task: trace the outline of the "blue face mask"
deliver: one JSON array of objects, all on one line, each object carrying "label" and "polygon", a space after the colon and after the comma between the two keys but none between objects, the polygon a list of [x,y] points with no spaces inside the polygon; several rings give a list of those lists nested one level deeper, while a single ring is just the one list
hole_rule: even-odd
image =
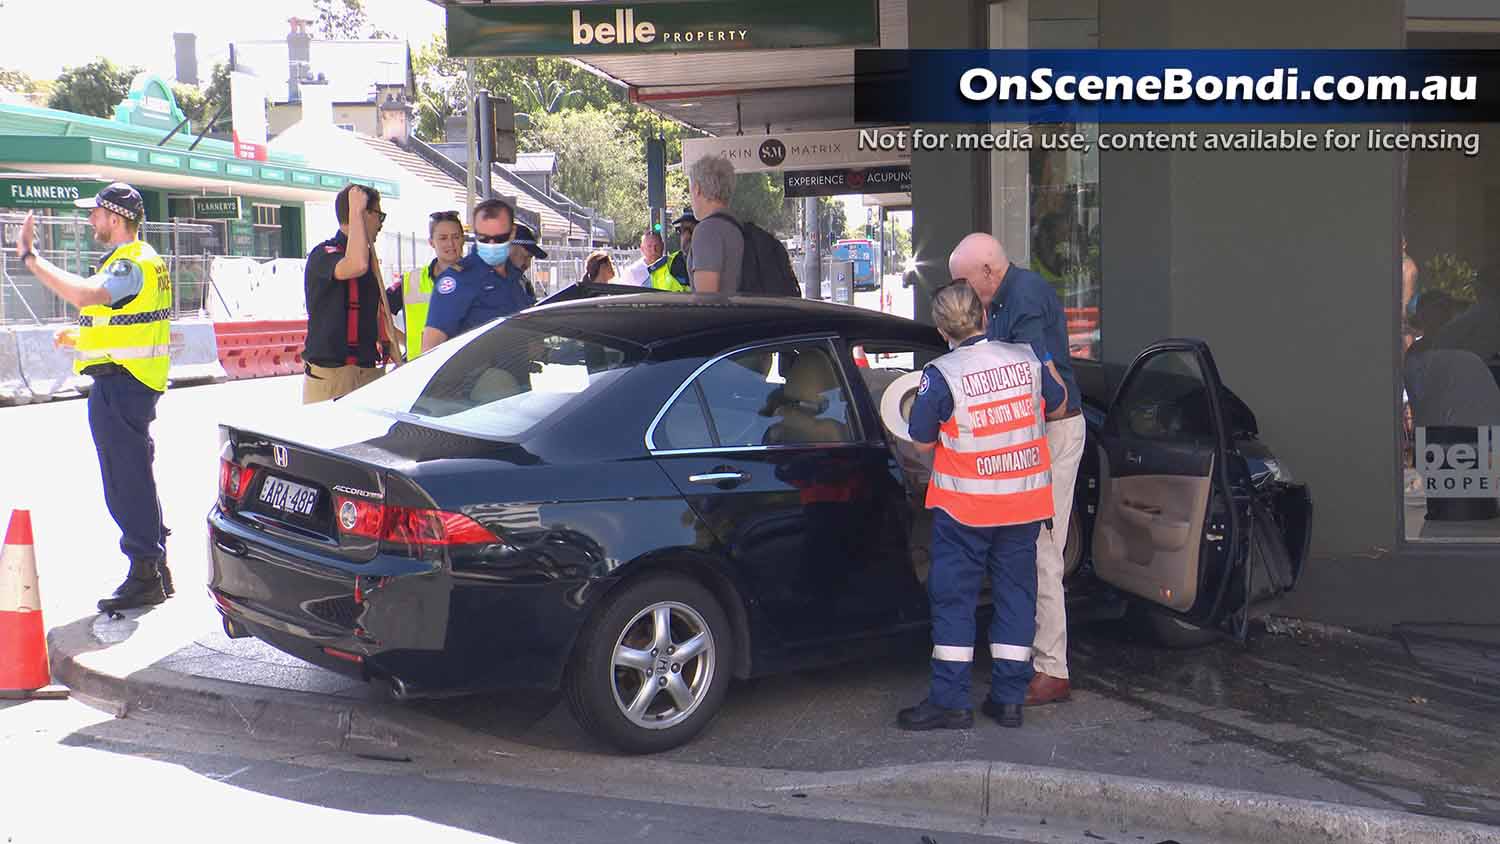
[{"label": "blue face mask", "polygon": [[475,248],[478,255],[485,263],[493,267],[499,265],[507,259],[509,253],[510,243],[493,244],[487,243],[476,243]]}]

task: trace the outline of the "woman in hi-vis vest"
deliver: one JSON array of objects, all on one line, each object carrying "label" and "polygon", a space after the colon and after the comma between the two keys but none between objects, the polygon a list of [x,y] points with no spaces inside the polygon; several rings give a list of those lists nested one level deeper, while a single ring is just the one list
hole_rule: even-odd
[{"label": "woman in hi-vis vest", "polygon": [[983,334],[983,308],[975,291],[961,281],[940,289],[931,305],[935,324],[954,350],[926,366],[910,416],[910,436],[920,450],[936,449],[926,503],[934,512],[928,585],[933,627],[932,678],[927,699],[898,713],[898,725],[906,730],[963,729],[973,725],[969,678],[974,654],[976,605],[984,573],[990,576],[995,611],[989,633],[992,669],[990,689],[981,709],[1005,727],[1022,725],[1022,705],[1031,675],[1031,646],[1035,628],[1036,543],[1041,524],[1053,516],[1049,453],[1045,432],[1045,410],[1066,405],[1066,390],[1047,361],[1039,361],[1029,346],[987,341]]}]

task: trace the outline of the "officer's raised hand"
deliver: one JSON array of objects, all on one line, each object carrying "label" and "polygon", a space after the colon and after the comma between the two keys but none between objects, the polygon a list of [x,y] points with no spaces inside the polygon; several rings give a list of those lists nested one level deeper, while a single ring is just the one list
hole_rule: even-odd
[{"label": "officer's raised hand", "polygon": [[35,227],[34,212],[28,212],[24,220],[16,246],[17,257],[23,259],[28,253],[32,252],[35,238]]}]

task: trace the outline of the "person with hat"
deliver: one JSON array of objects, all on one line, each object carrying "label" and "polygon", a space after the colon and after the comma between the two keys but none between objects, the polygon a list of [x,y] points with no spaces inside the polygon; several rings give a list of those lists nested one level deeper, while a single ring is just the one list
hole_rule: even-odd
[{"label": "person with hat", "polygon": [[688,268],[688,257],[693,231],[698,222],[690,207],[671,223],[680,237],[681,249],[667,255],[667,263],[669,276],[681,285],[683,290],[691,291],[691,278]]},{"label": "person with hat", "polygon": [[94,197],[76,200],[75,205],[90,210],[88,218],[96,239],[108,248],[97,273],[87,279],[56,266],[35,252],[35,222],[32,213],[25,218],[16,248],[21,264],[50,290],[80,310],[77,329],[59,333],[58,343],[75,349],[74,371],[94,379],[87,398],[88,418],[101,469],[106,506],[122,534],[119,548],[129,561],[128,575],[111,596],[97,602],[101,613],[160,604],[174,593],[164,550],[167,534],[153,471],[154,443],[148,431],[168,382],[172,284],[166,264],[138,234],[146,212],[141,194],[129,184],[111,183]]},{"label": "person with hat", "polygon": [[499,199],[489,199],[476,206],[474,224],[476,245],[457,265],[445,271],[437,280],[422,339],[422,349],[428,351],[450,338],[494,319],[516,313],[536,303],[535,290],[525,274],[534,257],[546,258],[547,254],[538,244],[533,229],[515,222],[513,208]]},{"label": "person with hat", "polygon": [[687,292],[691,289],[684,279],[675,278],[670,271],[673,254],[666,253],[664,240],[660,234],[654,231],[648,231],[642,237],[642,252],[646,275],[645,286],[661,291],[672,292]]}]

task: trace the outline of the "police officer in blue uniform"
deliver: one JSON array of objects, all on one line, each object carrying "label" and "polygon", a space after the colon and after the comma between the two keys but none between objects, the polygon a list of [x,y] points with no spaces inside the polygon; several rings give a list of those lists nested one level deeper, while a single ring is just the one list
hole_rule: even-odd
[{"label": "police officer in blue uniform", "polygon": [[513,209],[502,200],[492,199],[477,204],[474,214],[475,246],[458,264],[446,270],[437,278],[422,340],[424,353],[450,338],[499,317],[511,315],[536,303],[536,295],[525,273],[533,255],[545,256],[529,227],[515,223]]}]

